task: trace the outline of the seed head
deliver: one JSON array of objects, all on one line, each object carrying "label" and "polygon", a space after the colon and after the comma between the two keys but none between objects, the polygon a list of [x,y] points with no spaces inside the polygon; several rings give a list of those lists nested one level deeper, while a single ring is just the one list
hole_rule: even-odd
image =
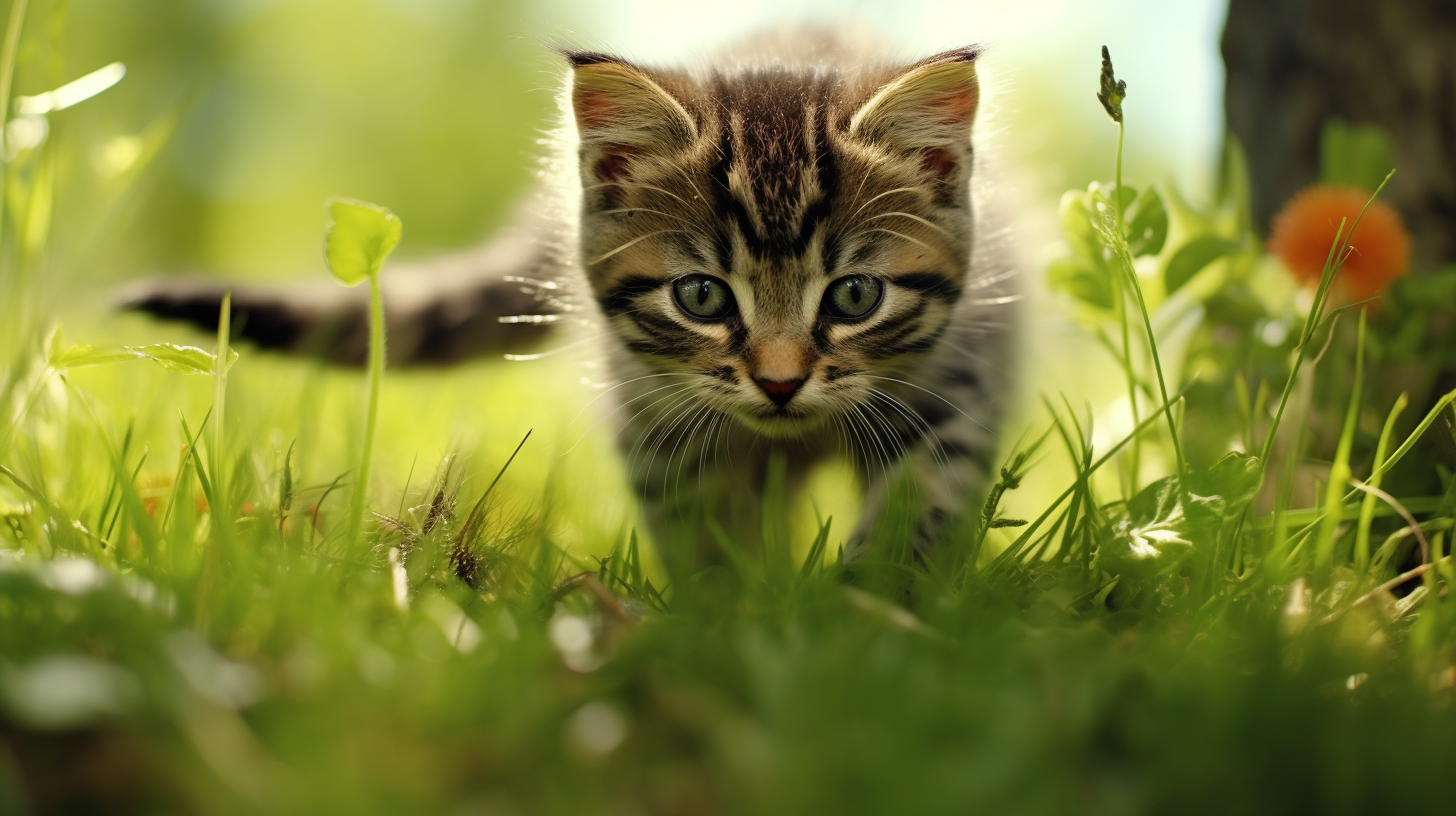
[{"label": "seed head", "polygon": [[1126,96],[1127,85],[1125,81],[1116,79],[1109,50],[1105,44],[1102,48],[1102,63],[1099,92],[1097,97],[1112,120],[1120,124],[1123,120],[1122,103]]}]

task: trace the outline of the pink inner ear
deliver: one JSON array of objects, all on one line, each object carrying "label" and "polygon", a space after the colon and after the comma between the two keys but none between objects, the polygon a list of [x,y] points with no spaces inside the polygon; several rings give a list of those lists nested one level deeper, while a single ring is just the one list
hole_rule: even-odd
[{"label": "pink inner ear", "polygon": [[921,169],[933,175],[939,180],[943,181],[949,178],[956,170],[958,165],[954,156],[948,150],[941,148],[928,148],[922,152]]},{"label": "pink inner ear", "polygon": [[941,120],[943,124],[952,125],[968,122],[974,114],[978,99],[978,91],[968,91],[946,96],[940,103],[939,108],[942,115]]},{"label": "pink inner ear", "polygon": [[631,157],[636,152],[619,145],[609,145],[604,148],[603,152],[592,165],[592,174],[601,181],[610,182],[618,181],[627,175]]},{"label": "pink inner ear", "polygon": [[594,130],[608,127],[613,124],[613,119],[617,112],[617,105],[613,103],[609,95],[597,91],[578,88],[574,94],[573,107],[579,126],[585,130]]}]

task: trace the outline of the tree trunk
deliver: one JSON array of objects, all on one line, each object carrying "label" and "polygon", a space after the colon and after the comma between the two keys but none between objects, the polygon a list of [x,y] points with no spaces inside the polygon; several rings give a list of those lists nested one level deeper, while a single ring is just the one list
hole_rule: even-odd
[{"label": "tree trunk", "polygon": [[1318,178],[1319,137],[1323,124],[1332,119],[1382,126],[1393,138],[1398,171],[1387,190],[1387,199],[1403,213],[1414,236],[1416,269],[1456,262],[1456,0],[1231,0],[1221,47],[1228,74],[1225,101],[1228,127],[1246,149],[1250,166],[1255,221],[1266,233],[1270,218],[1289,197]]}]

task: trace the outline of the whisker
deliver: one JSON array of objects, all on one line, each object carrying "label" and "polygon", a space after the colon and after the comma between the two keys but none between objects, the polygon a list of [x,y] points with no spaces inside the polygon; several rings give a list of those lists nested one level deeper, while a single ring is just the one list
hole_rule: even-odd
[{"label": "whisker", "polygon": [[673,393],[668,394],[654,402],[646,408],[633,413],[614,434],[613,439],[617,436],[633,421],[652,407],[664,400],[672,397],[690,387],[690,384],[680,383],[671,383],[671,384],[657,388],[634,397],[622,403],[588,427],[571,447],[560,455],[565,456],[575,449],[592,430],[618,412],[635,402],[663,390],[670,389],[675,389]]},{"label": "whisker", "polygon": [[[711,444],[716,452],[716,443],[717,435],[722,426],[724,415],[716,410],[710,421],[708,429],[704,435],[704,441],[699,450],[698,477],[699,492],[703,492],[703,482],[704,474],[707,468],[706,456]],[[714,462],[716,465],[716,456]]]},{"label": "whisker", "polygon": [[[640,436],[635,444],[630,458],[628,472],[636,479],[638,457],[646,450],[646,456],[643,460],[648,471],[642,475],[644,480],[651,477],[651,462],[656,460],[656,455],[681,418],[695,407],[694,394],[688,393],[673,402],[653,419],[648,431]],[[651,445],[650,451],[640,446],[649,441]]]},{"label": "whisker", "polygon": [[863,203],[851,214],[851,218],[858,216],[866,207],[878,200],[893,194],[904,192],[915,192],[920,188],[908,187],[895,188],[876,195]]},{"label": "whisker", "polygon": [[617,186],[621,187],[634,186],[660,193],[677,200],[685,206],[690,206],[689,202],[676,194],[663,188],[648,184],[639,182],[619,181],[608,181],[582,187],[583,191],[588,191],[607,186]]},{"label": "whisker", "polygon": [[952,490],[952,480],[959,482],[959,479],[953,479],[949,458],[945,452],[943,442],[933,428],[920,416],[899,400],[890,395],[872,388],[867,391],[872,396],[886,402],[900,414],[910,420],[913,425],[925,431],[923,438],[927,438],[929,450],[940,471],[948,491]]},{"label": "whisker", "polygon": [[1016,295],[1009,295],[1000,297],[980,299],[963,300],[962,303],[987,306],[1008,304],[1022,301],[1024,299],[1022,295],[1018,294]]},{"label": "whisker", "polygon": [[934,249],[930,245],[920,240],[886,228],[874,228],[869,232],[882,232],[920,246],[928,250]]},{"label": "whisker", "polygon": [[688,377],[701,376],[693,373],[675,372],[667,372],[639,376],[618,383],[608,388],[588,402],[573,418],[567,425],[568,428],[595,402],[615,390],[639,381],[660,377],[675,376]]},{"label": "whisker", "polygon": [[852,412],[846,414],[846,418],[857,428],[864,431],[861,441],[866,447],[865,454],[870,455],[875,455],[881,466],[882,475],[888,478],[889,472],[889,465],[888,452],[881,443],[878,434],[865,416],[860,411],[858,405],[851,405]]},{"label": "whisker", "polygon": [[893,378],[867,374],[863,375],[872,379],[879,379],[897,383],[916,389],[940,400],[960,414],[999,439],[999,435],[983,423],[968,414],[960,408],[939,394],[923,387],[907,381]]},{"label": "whisker", "polygon": [[[678,450],[685,441],[689,441],[701,421],[711,409],[706,403],[700,403],[686,420],[686,427],[683,433],[678,436],[665,462],[663,477],[663,496],[669,495],[668,485],[669,477],[673,475],[674,471],[672,464],[677,457]],[[684,448],[684,459],[680,461],[677,470],[677,476],[673,478],[673,487],[672,494],[676,496],[677,484],[680,475],[682,462],[686,459],[687,448]]]},{"label": "whisker", "polygon": [[922,217],[905,212],[895,211],[872,216],[864,220],[867,222],[883,218],[897,216],[907,218],[934,230],[951,239],[954,240],[955,236],[944,228]]},{"label": "whisker", "polygon": [[584,338],[556,348],[541,352],[526,354],[504,354],[503,359],[507,361],[516,362],[532,361],[550,357],[575,348],[590,342],[594,338]]},{"label": "whisker", "polygon": [[674,233],[683,233],[683,230],[669,229],[663,229],[646,233],[631,240],[589,262],[589,266],[595,265],[643,241],[661,234]]},{"label": "whisker", "polygon": [[626,214],[638,212],[651,214],[674,220],[687,225],[692,226],[692,221],[677,215],[645,207],[629,207],[627,208],[620,208],[601,211],[601,214]]},{"label": "whisker", "polygon": [[892,451],[896,462],[902,461],[908,452],[908,446],[896,429],[893,422],[881,411],[873,403],[860,403],[860,409],[864,412],[867,419],[876,420],[880,429],[885,433],[887,442]]},{"label": "whisker", "polygon": [[1010,268],[994,274],[968,281],[963,288],[966,290],[974,290],[987,288],[995,284],[1009,280],[1015,277],[1019,274],[1018,270],[1014,268]]}]

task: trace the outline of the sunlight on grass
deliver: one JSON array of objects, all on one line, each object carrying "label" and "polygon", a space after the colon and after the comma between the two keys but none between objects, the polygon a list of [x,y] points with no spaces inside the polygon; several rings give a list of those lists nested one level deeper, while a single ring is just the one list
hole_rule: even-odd
[{"label": "sunlight on grass", "polygon": [[[1456,269],[1393,276],[1378,305],[1342,302],[1331,287],[1353,250],[1354,223],[1329,226],[1327,260],[1311,293],[1266,255],[1249,219],[1247,169],[1230,143],[1208,201],[1121,172],[1121,152],[1105,157],[1114,181],[1068,192],[1057,209],[1063,233],[1036,298],[1027,361],[1034,390],[1004,432],[989,500],[974,496],[931,556],[911,552],[911,488],[897,484],[866,558],[846,565],[838,552],[857,515],[853,478],[840,462],[818,469],[791,499],[781,464],[767,475],[761,540],[734,540],[710,517],[718,549],[704,564],[646,536],[609,426],[599,371],[570,354],[390,372],[378,389],[377,427],[366,431],[365,374],[261,353],[150,321],[56,302],[86,271],[50,266],[55,229],[106,228],[48,221],[55,172],[113,202],[129,202],[135,177],[97,172],[76,142],[49,135],[7,157],[0,245],[0,631],[0,811],[286,813],[1033,813],[1433,811],[1450,801],[1446,770],[1456,745],[1456,616],[1449,598],[1456,490],[1451,394],[1435,384],[1431,349],[1451,340]],[[1331,174],[1359,185],[1388,151],[1379,133],[1336,129],[1327,160],[1361,170]],[[1108,106],[1131,132],[1142,126],[1136,78]],[[5,102],[22,26],[12,22],[0,90]],[[375,446],[360,477],[361,439]]]}]

